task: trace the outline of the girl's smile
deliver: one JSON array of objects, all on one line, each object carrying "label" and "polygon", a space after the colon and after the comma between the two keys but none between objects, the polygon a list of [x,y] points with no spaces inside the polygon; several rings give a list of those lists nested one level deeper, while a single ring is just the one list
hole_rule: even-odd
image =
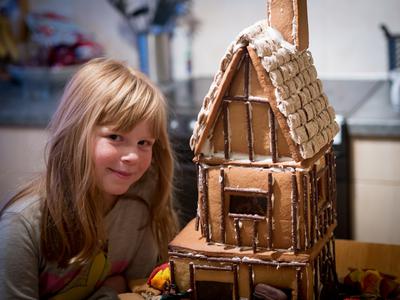
[{"label": "girl's smile", "polygon": [[134,174],[131,172],[127,172],[116,170],[112,170],[114,169],[109,168],[110,171],[115,173],[115,174],[123,179],[128,179]]},{"label": "girl's smile", "polygon": [[95,182],[97,186],[103,194],[104,198],[113,200],[116,196],[124,194],[129,188],[129,187],[140,179],[150,166],[152,158],[152,148],[155,140],[151,131],[149,121],[140,121],[131,131],[125,132],[116,132],[112,127],[106,126],[100,126],[96,128],[94,141],[93,154],[95,173]]}]

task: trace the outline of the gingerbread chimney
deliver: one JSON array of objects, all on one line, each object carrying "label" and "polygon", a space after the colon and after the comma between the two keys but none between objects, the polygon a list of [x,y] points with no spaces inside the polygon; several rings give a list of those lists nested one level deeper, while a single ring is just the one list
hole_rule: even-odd
[{"label": "gingerbread chimney", "polygon": [[276,29],[281,33],[285,40],[295,45],[299,51],[307,49],[309,44],[308,31],[307,4],[307,0],[267,0],[267,21],[268,25]]}]

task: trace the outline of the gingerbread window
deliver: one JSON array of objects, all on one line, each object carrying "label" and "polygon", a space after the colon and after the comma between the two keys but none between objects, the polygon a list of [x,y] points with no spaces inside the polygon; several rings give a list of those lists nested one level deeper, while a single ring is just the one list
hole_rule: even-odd
[{"label": "gingerbread window", "polygon": [[208,300],[212,299],[227,300],[232,300],[233,296],[233,283],[220,282],[208,281],[196,281],[196,288],[197,300]]},{"label": "gingerbread window", "polygon": [[[224,265],[220,266],[196,264],[191,262],[189,265],[190,287],[194,294],[192,299],[201,300],[215,299],[222,300],[239,300],[238,265]],[[214,280],[203,280],[207,277],[204,277],[206,271],[208,278],[214,278]]]},{"label": "gingerbread window", "polygon": [[234,214],[255,215],[263,216],[266,214],[267,202],[266,197],[251,194],[247,195],[239,195],[231,194],[230,197],[229,212]]}]

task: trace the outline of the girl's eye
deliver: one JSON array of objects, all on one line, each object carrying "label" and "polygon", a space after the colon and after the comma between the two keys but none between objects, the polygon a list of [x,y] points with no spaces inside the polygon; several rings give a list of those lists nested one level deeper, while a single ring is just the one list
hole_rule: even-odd
[{"label": "girl's eye", "polygon": [[113,141],[122,141],[122,136],[121,136],[117,134],[112,134],[108,135],[108,138]]},{"label": "girl's eye", "polygon": [[141,146],[152,146],[154,142],[149,140],[141,140],[137,143]]}]

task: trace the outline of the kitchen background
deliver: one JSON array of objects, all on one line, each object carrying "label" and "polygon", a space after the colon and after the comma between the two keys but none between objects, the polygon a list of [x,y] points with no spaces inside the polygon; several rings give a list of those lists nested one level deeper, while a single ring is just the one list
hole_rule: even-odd
[{"label": "kitchen background", "polygon": [[[396,0],[308,0],[310,48],[320,77],[323,81],[327,94],[340,117],[342,132],[335,142],[338,159],[339,221],[338,236],[361,241],[400,244],[400,235],[397,218],[400,211],[400,116],[398,101],[400,93],[399,81],[395,80],[397,72],[391,68],[388,50],[388,38],[381,27],[383,23],[392,35],[400,34],[400,1]],[[172,21],[166,24],[162,22],[164,15],[159,15],[162,26],[152,27],[149,35],[137,34],[138,28],[148,28],[146,20],[154,11],[157,1],[126,1],[125,11],[136,9],[135,17],[127,19],[118,7],[118,1],[96,0],[77,1],[45,0],[26,1],[30,11],[40,12],[49,11],[66,16],[88,36],[82,55],[95,55],[99,52],[107,56],[127,61],[131,66],[147,70],[152,78],[162,86],[171,105],[170,132],[178,153],[177,180],[179,209],[184,223],[193,215],[196,201],[195,186],[195,174],[187,144],[198,109],[227,46],[242,29],[265,17],[266,13],[266,0],[202,0],[182,1]],[[16,186],[43,168],[43,154],[46,138],[45,126],[56,106],[62,86],[75,67],[58,68],[50,75],[45,72],[29,75],[24,68],[11,66],[10,60],[1,64],[3,71],[0,82],[0,200],[10,195]],[[14,1],[1,0],[0,7]],[[400,61],[400,45],[397,54]],[[164,56],[172,59],[159,60]],[[140,10],[143,5],[149,9]]]}]

